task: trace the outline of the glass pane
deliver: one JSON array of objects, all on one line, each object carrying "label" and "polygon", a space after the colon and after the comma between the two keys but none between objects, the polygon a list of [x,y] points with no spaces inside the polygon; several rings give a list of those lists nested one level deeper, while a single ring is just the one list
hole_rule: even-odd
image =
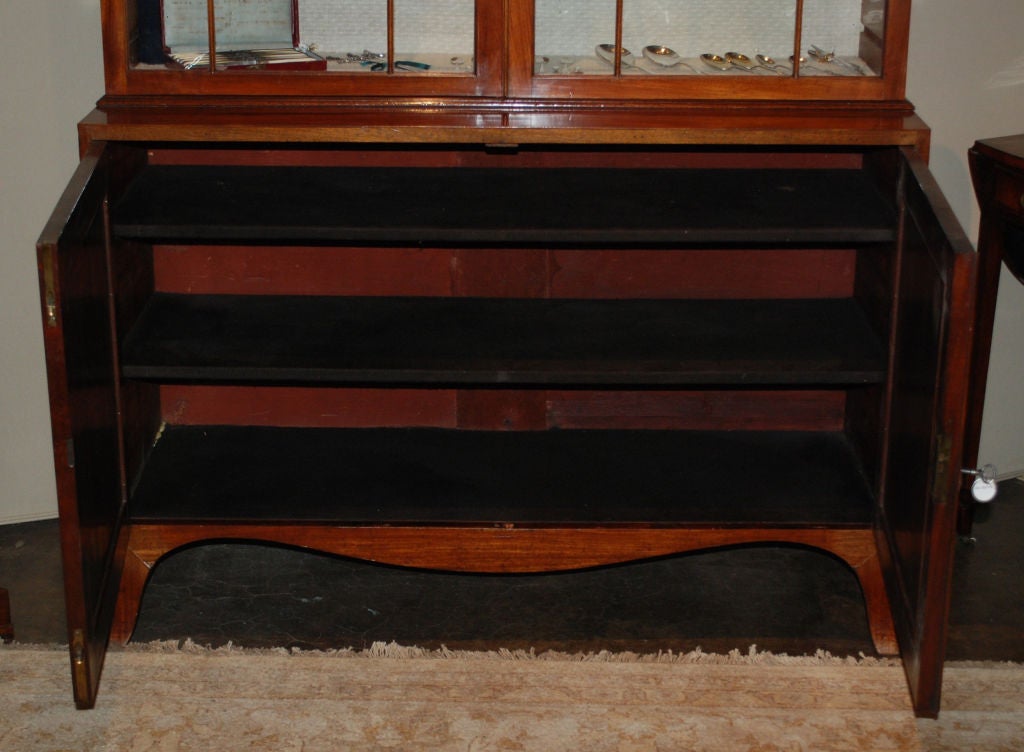
[{"label": "glass pane", "polygon": [[[231,0],[213,0],[216,35],[217,52],[256,50],[276,48],[291,48],[293,44],[293,25],[291,0],[249,0],[243,4]],[[194,5],[205,6],[204,2],[191,1]],[[168,0],[164,0],[166,10]]]},{"label": "glass pane", "polygon": [[247,0],[241,3],[236,0],[210,0],[214,6],[216,58],[217,70],[260,70],[268,68],[285,69],[308,67],[319,68],[318,61],[296,48],[292,0]]},{"label": "glass pane", "polygon": [[[388,53],[388,0],[209,0],[213,4],[218,70],[325,70],[350,73],[379,73],[386,68]],[[394,0],[394,57],[397,73],[474,73],[475,36],[475,0]],[[133,65],[208,70],[209,60],[208,0],[126,0],[134,5],[137,30]]]},{"label": "glass pane", "polygon": [[[334,58],[347,61],[350,54],[359,57],[366,51],[386,58],[387,46],[387,0],[298,0],[299,35],[301,43],[330,61]],[[361,61],[355,61],[355,66],[347,65],[351,69],[359,69]]]},{"label": "glass pane", "polygon": [[395,32],[394,39],[396,68],[412,72],[467,72],[472,70],[475,41],[475,13],[474,0],[395,0]]},{"label": "glass pane", "polygon": [[[473,69],[475,42],[475,0],[396,0],[394,4],[394,58],[397,72],[430,73],[471,73]],[[328,61],[328,70],[376,72],[387,59],[387,0],[298,0],[301,42]]]},{"label": "glass pane", "polygon": [[803,47],[802,54],[808,61],[802,70],[804,74],[842,76],[880,75],[882,43],[884,36],[884,0],[804,0],[802,37]]},{"label": "glass pane", "polygon": [[209,0],[137,0],[135,7],[137,22],[137,41],[134,58],[137,66],[156,65],[187,70],[208,70],[210,45],[208,8],[212,2],[217,57],[215,63],[218,70],[310,69],[321,70],[327,66],[322,59],[297,44],[297,31],[294,25],[296,10],[295,0]]},{"label": "glass pane", "polygon": [[[791,75],[799,0],[623,0],[622,44],[625,54],[622,75],[665,75],[767,76]],[[800,71],[803,76],[855,76],[880,74],[885,0],[804,0],[801,32],[803,61]],[[613,74],[616,3],[612,0],[536,0],[535,72],[539,74]]]},{"label": "glass pane", "polygon": [[[640,0],[624,0],[622,39],[624,53],[622,75],[789,75],[795,37],[797,0]],[[536,0],[535,23],[535,72],[539,74],[613,74],[616,3],[612,0]],[[844,2],[848,0],[819,0],[823,2]]]},{"label": "glass pane", "polygon": [[327,61],[327,70],[350,73],[364,73],[379,72],[380,66],[387,60],[387,0],[298,0],[299,37],[301,45]]},{"label": "glass pane", "polygon": [[797,0],[720,0],[686,3],[670,0],[625,0],[623,19],[623,46],[633,52],[636,65],[623,73],[666,75],[790,75],[789,59],[794,46]]},{"label": "glass pane", "polygon": [[612,64],[598,57],[596,50],[600,44],[614,48],[616,8],[615,0],[535,0],[535,72],[541,74],[592,74],[609,75],[613,73]]},{"label": "glass pane", "polygon": [[148,40],[140,50],[140,61],[145,62],[169,62],[176,67],[191,69],[206,69],[209,64],[209,37],[207,0],[139,0],[138,13],[141,40]]}]

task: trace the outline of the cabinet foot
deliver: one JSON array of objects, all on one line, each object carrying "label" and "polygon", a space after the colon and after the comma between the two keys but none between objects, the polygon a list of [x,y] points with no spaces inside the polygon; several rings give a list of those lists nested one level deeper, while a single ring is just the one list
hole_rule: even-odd
[{"label": "cabinet foot", "polygon": [[870,632],[876,652],[884,656],[896,656],[900,653],[888,595],[879,558],[873,542],[869,546],[865,545],[863,558],[848,558],[839,554],[851,567],[857,576],[864,596]]},{"label": "cabinet foot", "polygon": [[128,543],[110,638],[112,642],[124,645],[129,641],[136,625],[142,595],[152,567],[156,560],[162,553],[150,559],[144,559],[132,547],[132,538],[130,532]]}]

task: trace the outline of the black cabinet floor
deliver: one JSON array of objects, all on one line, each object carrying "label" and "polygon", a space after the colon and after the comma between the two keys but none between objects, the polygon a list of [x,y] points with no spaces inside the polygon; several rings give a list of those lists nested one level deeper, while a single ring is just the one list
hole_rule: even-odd
[{"label": "black cabinet floor", "polygon": [[[747,649],[751,644],[777,652],[806,653],[822,648],[837,654],[874,654],[856,578],[844,565],[826,555],[804,549],[760,546],[706,552],[575,573],[511,576],[471,575],[402,570],[289,549],[243,544],[207,544],[177,551],[155,567],[142,604],[135,641],[192,639],[200,644],[320,649],[368,646],[376,641],[458,649],[532,648],[571,651],[629,650],[638,652]],[[948,658],[954,660],[1024,660],[1024,510],[1024,482],[1003,483],[996,503],[978,509],[973,543],[957,543]],[[10,589],[15,632],[19,642],[66,642],[56,520],[0,526],[0,585]]]}]

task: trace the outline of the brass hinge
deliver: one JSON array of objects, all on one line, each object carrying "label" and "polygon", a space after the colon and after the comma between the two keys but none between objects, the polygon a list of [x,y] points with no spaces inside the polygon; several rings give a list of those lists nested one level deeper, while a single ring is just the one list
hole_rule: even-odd
[{"label": "brass hinge", "polygon": [[42,261],[43,267],[44,289],[45,320],[47,327],[57,327],[57,319],[55,279],[53,246],[48,246],[43,249],[43,257]]},{"label": "brass hinge", "polygon": [[75,629],[72,634],[71,647],[72,677],[76,698],[81,702],[87,701],[90,694],[90,686],[86,656],[86,643],[83,629]]},{"label": "brass hinge", "polygon": [[936,442],[936,458],[931,492],[931,496],[935,504],[945,504],[948,500],[949,492],[948,471],[951,457],[952,437],[945,433],[940,433]]}]

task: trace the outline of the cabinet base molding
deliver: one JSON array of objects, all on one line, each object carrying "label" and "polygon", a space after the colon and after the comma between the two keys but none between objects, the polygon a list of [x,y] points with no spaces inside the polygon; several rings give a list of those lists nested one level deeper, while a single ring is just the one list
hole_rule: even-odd
[{"label": "cabinet base molding", "polygon": [[709,549],[750,544],[803,545],[832,554],[852,568],[862,588],[872,640],[879,655],[895,655],[899,653],[891,611],[872,528],[818,529],[795,528],[600,526],[577,527],[502,525],[480,526],[367,526],[243,524],[203,524],[132,524],[129,531],[126,558],[111,637],[114,642],[127,643],[135,627],[142,595],[153,566],[163,557],[181,547],[206,541],[262,542],[290,546],[382,564],[440,571],[507,574],[571,571]]}]

